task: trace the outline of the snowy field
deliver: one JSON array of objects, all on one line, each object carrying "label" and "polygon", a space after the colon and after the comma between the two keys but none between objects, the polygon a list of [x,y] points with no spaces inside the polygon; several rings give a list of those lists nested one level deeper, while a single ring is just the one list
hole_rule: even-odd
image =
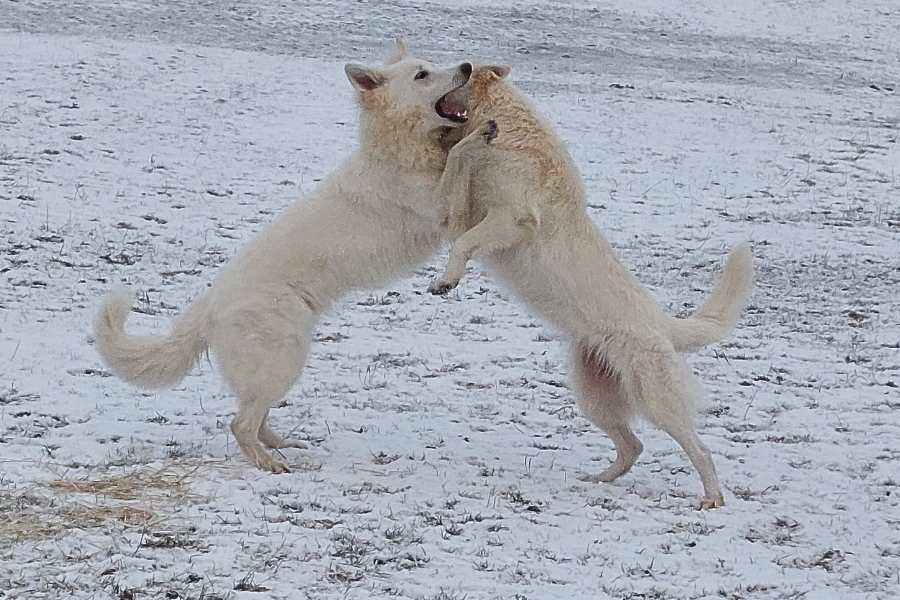
[{"label": "snowy field", "polygon": [[[898,598],[900,594],[900,8],[893,0],[808,0],[723,3],[712,0],[575,3],[563,8],[516,2],[393,3],[334,1],[303,7],[290,3],[142,2],[0,1],[0,599],[116,599],[397,598],[441,600]],[[687,315],[711,286],[727,248],[745,237],[753,242],[759,284],[735,334],[691,358],[709,393],[709,407],[698,416],[701,435],[712,450],[727,497],[724,509],[698,512],[699,479],[672,440],[650,427],[641,428],[646,450],[631,473],[610,485],[582,484],[574,473],[601,470],[613,456],[611,442],[578,413],[566,382],[564,345],[476,267],[448,299],[424,292],[442,257],[388,288],[350,296],[322,321],[305,376],[273,415],[275,429],[310,441],[310,451],[285,451],[293,474],[264,475],[244,462],[227,428],[234,402],[206,361],[175,390],[144,394],[110,376],[94,352],[89,325],[101,296],[118,281],[140,292],[130,332],[160,332],[253,233],[309,190],[355,145],[355,107],[341,66],[348,60],[375,62],[397,32],[420,54],[449,64],[470,56],[508,61],[518,82],[558,127],[586,178],[592,214],[631,268],[673,314]]]}]

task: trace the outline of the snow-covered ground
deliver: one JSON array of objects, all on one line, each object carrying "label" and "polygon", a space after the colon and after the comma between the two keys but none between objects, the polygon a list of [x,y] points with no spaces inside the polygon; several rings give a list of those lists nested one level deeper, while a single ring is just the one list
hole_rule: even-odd
[{"label": "snow-covered ground", "polygon": [[[460,599],[655,598],[895,598],[900,596],[900,130],[900,8],[895,1],[689,2],[515,3],[459,2],[440,4],[333,1],[302,7],[293,3],[139,2],[0,2],[0,598],[371,598]],[[600,471],[612,456],[611,442],[577,413],[566,382],[564,345],[477,268],[447,300],[424,293],[440,257],[390,288],[350,296],[322,321],[306,375],[274,414],[275,428],[312,441],[311,451],[286,451],[295,473],[278,476],[259,473],[240,457],[227,429],[234,403],[207,363],[171,392],[142,393],[108,376],[92,347],[89,324],[100,297],[119,280],[142,294],[130,330],[158,333],[260,226],[312,188],[355,144],[355,113],[342,62],[378,59],[388,36],[402,32],[419,53],[447,62],[473,56],[505,61],[567,140],[590,190],[591,210],[626,262],[672,313],[686,314],[711,286],[727,247],[744,237],[753,240],[759,281],[746,316],[730,338],[691,359],[709,389],[710,405],[698,418],[727,492],[724,509],[696,512],[699,482],[684,456],[665,434],[644,427],[645,452],[632,472],[610,486],[575,481],[576,471]]]}]

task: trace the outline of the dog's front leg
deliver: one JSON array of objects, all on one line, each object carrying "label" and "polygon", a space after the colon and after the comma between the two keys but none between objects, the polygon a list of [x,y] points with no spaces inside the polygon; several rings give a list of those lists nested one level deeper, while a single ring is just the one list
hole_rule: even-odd
[{"label": "dog's front leg", "polygon": [[494,120],[490,120],[466,136],[450,150],[445,167],[435,192],[435,197],[440,208],[443,223],[448,229],[453,240],[457,238],[468,229],[473,217],[470,204],[471,184],[474,171],[483,160],[485,148],[497,137],[498,129]]},{"label": "dog's front leg", "polygon": [[469,260],[480,255],[488,254],[510,248],[533,238],[536,232],[538,223],[537,217],[533,215],[518,217],[509,210],[503,209],[489,210],[487,215],[481,222],[458,238],[451,247],[447,266],[443,274],[431,283],[429,290],[432,294],[441,295],[445,294],[457,286],[464,273]]},{"label": "dog's front leg", "polygon": [[441,217],[442,223],[448,230],[453,240],[457,238],[467,229],[469,218],[469,200],[471,185],[472,162],[466,159],[465,155],[451,151],[441,177],[435,191],[434,196]]}]

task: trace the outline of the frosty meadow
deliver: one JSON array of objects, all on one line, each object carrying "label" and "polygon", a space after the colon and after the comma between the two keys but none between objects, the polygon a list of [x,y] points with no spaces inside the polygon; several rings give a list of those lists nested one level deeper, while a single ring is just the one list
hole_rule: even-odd
[{"label": "frosty meadow", "polygon": [[[716,508],[725,503],[710,453],[696,435],[694,420],[700,385],[679,353],[717,342],[733,328],[751,290],[752,264],[748,245],[733,252],[721,282],[695,316],[681,321],[666,316],[620,262],[587,215],[581,181],[561,141],[521,94],[502,81],[509,68],[462,65],[442,70],[412,55],[400,41],[382,67],[344,66],[357,93],[360,110],[360,150],[318,190],[275,219],[230,262],[206,293],[191,304],[168,335],[151,337],[126,335],[124,327],[133,299],[126,290],[110,294],[95,321],[96,346],[108,367],[126,381],[148,388],[173,386],[184,378],[202,353],[210,350],[240,406],[230,426],[244,455],[259,468],[281,474],[290,469],[264,449],[307,448],[303,441],[282,439],[268,424],[270,408],[287,394],[302,372],[311,337],[323,313],[348,290],[375,286],[424,262],[440,240],[440,225],[454,215],[449,284],[437,284],[443,294],[458,283],[468,259],[484,255],[508,284],[547,320],[567,334],[576,356],[574,374],[581,407],[615,441],[616,462],[599,475],[582,475],[582,481],[611,482],[630,470],[643,448],[629,426],[634,415],[644,416],[672,436],[687,453],[703,482],[702,508]],[[470,112],[474,128],[464,127],[465,139],[453,145]],[[473,89],[452,111],[448,98]],[[499,142],[488,145],[497,135],[497,118],[503,124]],[[460,214],[471,201],[475,207],[469,214]]]},{"label": "frosty meadow", "polygon": [[[888,0],[731,3],[462,3],[423,5],[331,1],[298,7],[292,3],[46,3],[22,0],[0,6],[0,598],[400,598],[421,599],[570,598],[889,599],[898,595],[898,387],[900,383],[900,245],[895,42],[900,16]],[[130,335],[163,337],[193,299],[214,294],[210,285],[272,223],[333,183],[327,177],[360,146],[357,97],[344,69],[347,62],[381,63],[386,31],[402,33],[419,56],[450,69],[472,60],[510,63],[512,80],[545,116],[583,177],[586,213],[665,314],[687,320],[716,285],[730,247],[751,240],[757,280],[738,326],[725,340],[692,353],[690,363],[708,391],[696,427],[714,459],[726,505],[697,512],[698,475],[676,442],[653,426],[633,429],[644,448],[633,468],[610,484],[582,482],[578,474],[604,472],[617,450],[579,408],[564,337],[506,291],[487,264],[473,260],[457,288],[441,298],[426,291],[447,263],[438,223],[401,278],[380,289],[365,281],[325,309],[312,328],[303,377],[269,411],[275,432],[307,448],[274,450],[271,457],[292,470],[280,475],[253,468],[231,431],[236,396],[206,355],[169,391],[142,390],[115,377],[99,358],[90,323],[108,291],[123,286],[136,293],[126,328]],[[441,177],[443,162],[423,174],[423,189]],[[408,216],[407,224],[432,221],[424,214]]]}]

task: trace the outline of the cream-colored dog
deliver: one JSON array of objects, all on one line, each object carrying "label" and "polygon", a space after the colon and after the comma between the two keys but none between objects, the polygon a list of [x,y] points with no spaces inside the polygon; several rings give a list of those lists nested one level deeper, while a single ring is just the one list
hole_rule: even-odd
[{"label": "cream-colored dog", "polygon": [[125,290],[110,294],[95,321],[96,346],[109,368],[126,381],[149,388],[174,385],[188,373],[201,353],[209,348],[240,405],[231,427],[241,451],[259,468],[279,473],[289,469],[263,448],[305,447],[301,441],[281,439],[267,424],[269,408],[286,394],[303,370],[313,330],[322,312],[350,289],[377,287],[420,266],[441,246],[443,234],[433,192],[443,170],[448,142],[463,116],[441,112],[436,102],[452,89],[465,83],[473,69],[470,63],[443,69],[408,54],[402,46],[383,67],[371,68],[348,63],[346,73],[356,91],[360,112],[360,147],[311,196],[289,208],[262,231],[219,273],[210,289],[192,302],[167,336],[133,336],[123,331],[133,298]]},{"label": "cream-colored dog", "polygon": [[445,293],[457,285],[469,259],[483,255],[492,271],[548,321],[569,335],[572,341],[572,375],[579,405],[588,417],[610,435],[617,452],[616,460],[602,473],[578,476],[584,481],[609,482],[629,471],[644,448],[629,426],[634,415],[641,415],[668,433],[680,444],[701,476],[704,489],[701,508],[721,507],[723,498],[710,452],[695,433],[695,402],[701,394],[699,383],[681,354],[721,339],[734,327],[752,287],[753,269],[749,245],[742,244],[730,252],[722,278],[707,301],[690,319],[673,319],[666,314],[622,264],[587,214],[583,184],[564,144],[519,91],[504,80],[509,68],[500,66],[477,66],[467,84],[451,92],[438,102],[443,111],[468,116],[470,133],[450,151],[436,201],[445,203],[445,216],[454,240],[446,270],[431,286],[432,293]]}]

